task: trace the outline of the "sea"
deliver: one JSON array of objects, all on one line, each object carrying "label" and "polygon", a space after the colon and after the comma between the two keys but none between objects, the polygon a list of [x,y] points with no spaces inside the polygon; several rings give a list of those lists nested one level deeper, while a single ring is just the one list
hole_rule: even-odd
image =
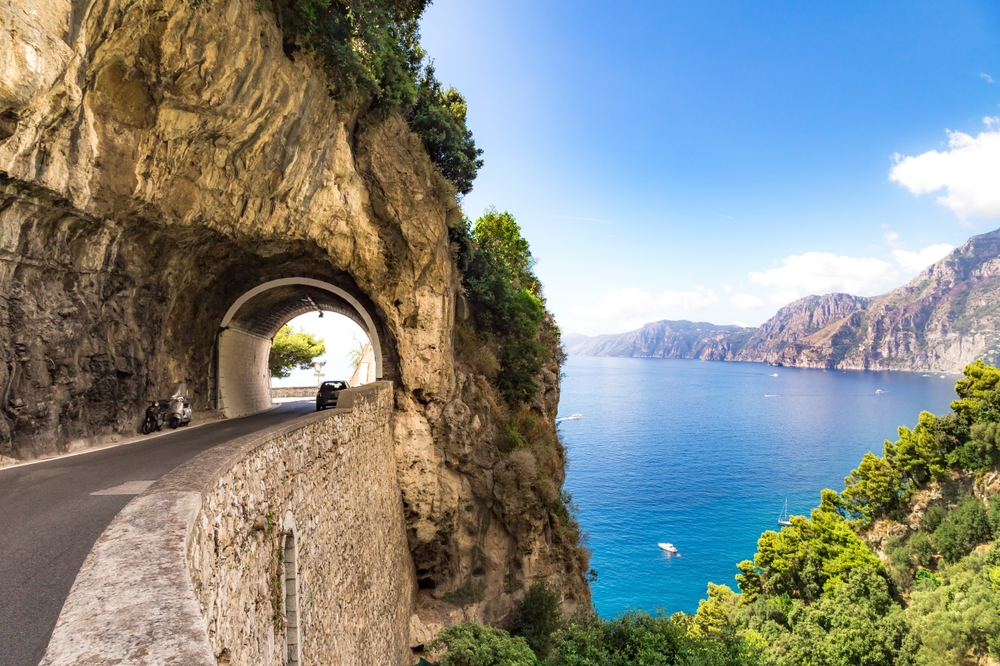
[{"label": "sea", "polygon": [[[869,450],[881,454],[884,439],[897,439],[898,425],[914,426],[922,409],[938,414],[947,413],[958,375],[797,369],[756,364],[686,360],[570,356],[565,364],[559,411],[560,419],[579,413],[583,417],[558,422],[568,453],[569,465],[564,489],[572,494],[598,577],[591,585],[595,607],[602,617],[611,617],[630,609],[695,612],[709,581],[735,588],[736,563],[752,557],[762,531],[775,529],[786,499],[791,514],[805,515],[818,504],[821,488],[843,489],[844,478]],[[658,542],[672,542],[679,551],[673,556],[658,549]]]}]

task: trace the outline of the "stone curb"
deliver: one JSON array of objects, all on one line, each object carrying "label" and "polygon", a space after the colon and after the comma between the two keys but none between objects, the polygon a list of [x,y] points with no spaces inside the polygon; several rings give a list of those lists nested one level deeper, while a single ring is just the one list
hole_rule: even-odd
[{"label": "stone curb", "polygon": [[77,576],[62,609],[40,666],[115,664],[141,666],[181,665],[188,666],[216,666],[206,627],[191,581],[186,546],[204,497],[218,479],[239,460],[272,439],[309,426],[318,421],[353,410],[353,405],[392,387],[391,382],[378,382],[340,393],[340,406],[257,432],[207,450],[172,471],[130,502],[116,517],[95,544]]}]

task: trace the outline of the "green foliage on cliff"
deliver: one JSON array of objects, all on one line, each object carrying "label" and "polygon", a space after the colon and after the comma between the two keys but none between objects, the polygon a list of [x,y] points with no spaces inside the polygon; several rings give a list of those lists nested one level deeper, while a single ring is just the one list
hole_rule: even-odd
[{"label": "green foliage on cliff", "polygon": [[272,342],[268,362],[271,377],[278,378],[288,377],[293,369],[309,369],[314,359],[326,353],[324,340],[301,330],[296,330],[285,324],[278,332]]},{"label": "green foliage on cliff", "polygon": [[537,390],[535,380],[545,361],[558,351],[558,335],[551,335],[555,325],[547,321],[539,283],[533,272],[534,260],[514,216],[491,208],[473,224],[467,221],[450,232],[457,251],[457,259],[471,312],[472,324],[479,338],[490,343],[494,349],[499,368],[495,380],[501,394],[510,405],[530,402]]},{"label": "green foliage on cliff", "polygon": [[271,0],[283,37],[285,53],[294,58],[296,52],[303,50],[313,53],[331,78],[333,94],[341,99],[367,100],[373,113],[383,116],[397,110],[406,117],[412,130],[420,137],[431,159],[461,194],[468,193],[483,162],[466,122],[467,105],[460,93],[453,88],[445,89],[436,78],[433,66],[425,63],[425,51],[420,47],[419,20],[430,0]]},{"label": "green foliage on cliff", "polygon": [[559,609],[560,596],[557,591],[545,583],[535,583],[529,589],[524,598],[517,605],[511,619],[511,633],[524,638],[538,658],[547,658],[554,647],[556,633],[564,626]]},{"label": "green foliage on cliff", "polygon": [[436,79],[433,65],[427,65],[417,80],[416,97],[408,112],[407,117],[410,127],[421,139],[431,159],[461,194],[466,194],[472,190],[472,183],[484,162],[480,157],[483,151],[476,148],[472,134],[466,125],[467,104],[463,96],[453,87],[447,89]]},{"label": "green foliage on cliff", "polygon": [[510,636],[506,631],[468,622],[449,627],[440,632],[427,647],[431,652],[444,654],[438,662],[438,666],[535,666],[536,662],[535,656],[523,638]]},{"label": "green foliage on cliff", "polygon": [[440,637],[454,634],[484,636],[474,651],[452,640],[439,662],[439,666],[454,665],[470,666],[525,663],[540,666],[762,666],[759,648],[727,629],[708,635],[698,635],[688,630],[683,621],[661,615],[654,616],[640,611],[632,611],[611,620],[604,620],[594,615],[578,618],[559,629],[554,629],[546,640],[550,647],[544,661],[529,650],[532,661],[503,661],[504,655],[515,654],[520,658],[524,638],[510,637],[501,631],[468,623],[444,630],[431,645],[441,648],[445,642]]},{"label": "green foliage on cliff", "polygon": [[[882,457],[869,453],[846,479],[842,493],[826,489],[810,518],[792,517],[792,526],[762,534],[755,557],[737,565],[740,595],[720,593],[720,586],[709,585],[709,597],[687,623],[695,630],[726,628],[762,647],[764,662],[778,666],[859,664],[867,666],[956,665],[982,663],[988,658],[1000,659],[1000,496],[991,497],[988,505],[969,492],[949,504],[933,503],[924,511],[919,530],[887,529],[896,519],[912,524],[910,499],[931,482],[946,484],[997,467],[997,432],[1000,427],[1000,371],[979,362],[968,366],[957,386],[951,413],[941,417],[923,411],[914,429],[900,427],[897,442],[885,442]],[[899,534],[884,539],[884,563],[863,537],[871,530]]]}]

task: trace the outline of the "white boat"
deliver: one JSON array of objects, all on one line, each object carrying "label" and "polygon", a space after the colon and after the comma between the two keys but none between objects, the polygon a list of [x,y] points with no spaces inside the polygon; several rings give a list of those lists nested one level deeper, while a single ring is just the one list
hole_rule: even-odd
[{"label": "white boat", "polygon": [[788,527],[792,526],[788,512],[787,501],[786,497],[784,504],[783,510],[778,519],[778,524],[783,527]]},{"label": "white boat", "polygon": [[677,548],[671,543],[666,543],[660,542],[662,543],[658,543],[659,548],[664,551],[670,553],[678,553]]},{"label": "white boat", "polygon": [[885,393],[880,389],[877,389],[875,393],[877,394],[881,394]]}]

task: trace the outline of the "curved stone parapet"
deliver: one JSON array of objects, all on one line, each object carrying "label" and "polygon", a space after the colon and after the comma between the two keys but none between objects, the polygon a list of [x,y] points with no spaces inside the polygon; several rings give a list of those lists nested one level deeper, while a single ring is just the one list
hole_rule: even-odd
[{"label": "curved stone parapet", "polygon": [[410,658],[408,628],[414,586],[413,566],[407,547],[392,435],[393,390],[388,381],[342,392],[339,407],[215,447],[177,468],[127,505],[99,539],[80,571],[61,613],[42,664],[49,665],[110,663],[142,665],[179,664],[191,666],[286,664],[408,664]]}]

